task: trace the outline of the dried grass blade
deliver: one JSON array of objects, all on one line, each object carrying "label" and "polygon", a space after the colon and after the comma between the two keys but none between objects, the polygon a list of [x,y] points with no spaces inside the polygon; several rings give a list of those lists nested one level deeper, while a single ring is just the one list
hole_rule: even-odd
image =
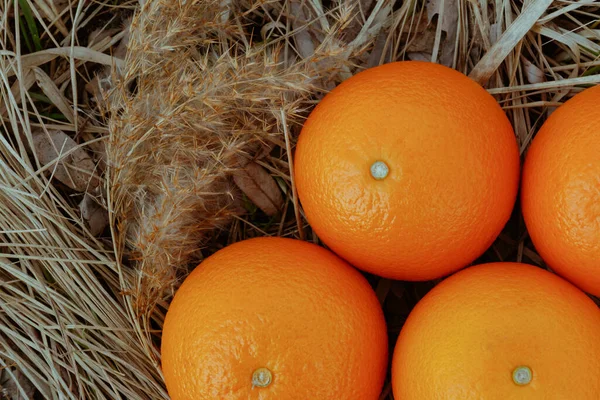
[{"label": "dried grass blade", "polygon": [[554,81],[549,81],[535,84],[523,85],[516,85],[516,86],[488,89],[489,93],[494,95],[511,93],[525,91],[546,91],[563,88],[572,88],[578,86],[600,84],[600,75],[590,75],[592,76],[587,76]]},{"label": "dried grass blade", "polygon": [[551,13],[542,18],[541,17],[537,24],[543,25],[562,15],[569,13],[578,9],[585,6],[597,4],[599,3],[595,0],[579,0],[574,2]]},{"label": "dried grass blade", "polygon": [[27,91],[32,87],[36,80],[34,73],[29,69],[25,70],[23,76],[14,83],[10,88],[10,96],[12,96],[10,100],[8,99],[0,103],[0,117],[5,116],[8,110],[8,103],[11,101],[16,101],[21,98],[21,88]]},{"label": "dried grass blade", "polygon": [[553,0],[535,0],[526,6],[523,11],[507,29],[499,39],[475,66],[469,75],[469,77],[484,86],[490,78],[510,53],[531,29],[543,14],[552,4]]},{"label": "dried grass blade", "polygon": [[75,123],[75,118],[73,108],[69,105],[68,101],[50,77],[40,68],[34,67],[33,69],[38,85],[44,93],[56,107],[60,110],[70,123]]},{"label": "dried grass blade", "polygon": [[280,123],[283,129],[284,135],[285,140],[286,150],[290,172],[292,191],[292,200],[294,208],[297,227],[300,239],[304,240],[305,235],[300,214],[300,207],[298,199],[297,190],[295,185],[294,170],[294,166],[291,145],[287,123],[286,114],[282,108],[280,111]]},{"label": "dried grass blade", "polygon": [[[122,68],[124,61],[106,54],[84,47],[78,46],[74,46],[72,47],[68,47],[48,49],[22,56],[20,60],[23,69],[38,66],[46,63],[60,56],[63,57],[72,57],[79,60]],[[7,78],[15,75],[14,69],[6,72]]]}]

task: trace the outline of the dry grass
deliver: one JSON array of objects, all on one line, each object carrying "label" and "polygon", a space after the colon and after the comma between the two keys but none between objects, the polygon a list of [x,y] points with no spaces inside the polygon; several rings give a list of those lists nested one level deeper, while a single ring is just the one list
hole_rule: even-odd
[{"label": "dry grass", "polygon": [[[402,1],[381,0],[325,1],[321,0],[221,1],[126,1],[0,0],[0,398],[166,399],[159,366],[160,327],[172,293],[191,266],[203,256],[231,242],[258,235],[277,235],[317,241],[301,213],[290,172],[291,153],[303,118],[324,92],[362,68],[400,59],[426,59],[452,66],[485,85],[508,112],[523,154],[536,131],[552,109],[588,85],[600,82],[600,3],[541,0],[518,1],[411,0]],[[413,304],[435,283],[397,283],[368,276],[385,308],[392,344]],[[543,264],[528,239],[518,210],[504,232],[480,261],[509,260]],[[387,385],[380,399],[393,398]]]}]

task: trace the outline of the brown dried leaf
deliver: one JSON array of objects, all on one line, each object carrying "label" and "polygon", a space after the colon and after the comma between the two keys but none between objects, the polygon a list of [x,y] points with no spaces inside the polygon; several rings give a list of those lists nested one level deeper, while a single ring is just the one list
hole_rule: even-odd
[{"label": "brown dried leaf", "polygon": [[89,194],[85,194],[85,195],[79,206],[82,217],[87,224],[93,236],[97,236],[101,234],[109,223],[107,210],[103,207]]},{"label": "brown dried leaf", "polygon": [[84,149],[62,131],[52,130],[47,132],[41,131],[37,131],[33,132],[33,141],[36,153],[39,160],[43,167],[62,183],[79,192],[83,192],[97,187],[100,183],[97,177],[94,176],[95,166],[91,158]]},{"label": "brown dried leaf", "polygon": [[269,216],[277,215],[283,206],[284,201],[280,189],[272,176],[261,166],[254,162],[250,162],[244,168],[234,175],[234,181],[236,184],[253,203]]},{"label": "brown dried leaf", "polygon": [[[446,33],[445,37],[440,43],[441,54],[440,55],[439,62],[447,66],[451,66],[454,57],[455,43],[457,37],[459,5],[456,0],[429,0],[426,5],[427,17],[430,23],[435,14],[439,16],[438,24],[441,24],[441,31]],[[443,3],[443,11],[442,8],[442,1]]]},{"label": "brown dried leaf", "polygon": [[439,15],[442,1],[444,1],[443,15],[441,18],[441,29],[448,34],[453,33],[455,34],[457,30],[458,16],[458,10],[456,0],[429,0],[426,5],[427,17],[430,23],[435,15]]},{"label": "brown dried leaf", "polygon": [[[426,30],[415,35],[411,38],[410,42],[406,48],[407,53],[425,53],[430,52],[434,45],[436,33],[434,26],[429,26]],[[426,61],[430,61],[430,59]]]}]

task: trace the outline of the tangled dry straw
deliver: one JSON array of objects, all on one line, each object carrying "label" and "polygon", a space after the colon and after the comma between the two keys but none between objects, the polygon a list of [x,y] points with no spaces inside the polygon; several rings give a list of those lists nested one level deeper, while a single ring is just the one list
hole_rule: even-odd
[{"label": "tangled dry straw", "polygon": [[280,108],[288,116],[298,115],[301,104],[296,100],[309,93],[310,80],[299,67],[283,68],[278,47],[251,48],[242,41],[246,34],[241,26],[232,25],[224,15],[229,10],[215,2],[147,3],[131,26],[132,33],[124,69],[110,95],[110,123],[111,197],[115,210],[119,249],[131,249],[128,258],[136,263],[140,275],[133,294],[137,313],[149,317],[156,303],[165,301],[171,287],[177,280],[177,272],[199,258],[198,250],[205,233],[225,227],[233,215],[240,213],[239,195],[230,178],[231,174],[254,158],[259,149],[269,146],[281,127],[277,112]]},{"label": "tangled dry straw", "polygon": [[[324,1],[320,0],[160,0],[100,2],[42,0],[2,0],[0,12],[0,398],[145,399],[166,398],[159,366],[160,328],[171,294],[191,267],[211,250],[248,236],[269,234],[315,239],[301,214],[290,171],[293,145],[303,119],[324,92],[362,68],[400,59],[427,59],[460,69],[489,88],[510,115],[523,152],[550,110],[587,85],[600,82],[600,4],[594,1],[570,2],[544,0],[491,2],[456,0],[401,1],[385,0]],[[372,279],[386,312],[392,337],[398,332],[407,313],[426,287]],[[532,249],[518,215],[484,258],[542,263]],[[388,386],[380,398],[392,399]],[[254,202],[262,211],[257,212],[247,203]]]},{"label": "tangled dry straw", "polygon": [[117,253],[120,259],[125,256],[135,267],[138,277],[132,289],[133,307],[150,342],[153,322],[160,326],[163,310],[179,279],[191,263],[199,261],[203,238],[217,228],[224,228],[233,216],[242,214],[239,190],[232,180],[253,162],[255,175],[264,172],[254,163],[261,154],[268,154],[281,140],[282,129],[299,125],[299,117],[305,113],[310,96],[333,74],[345,65],[340,49],[331,50],[327,45],[338,42],[339,31],[335,28],[329,33],[331,37],[312,53],[312,57],[319,58],[319,68],[309,59],[286,60],[283,42],[267,40],[259,44],[251,43],[250,19],[261,11],[265,4],[225,4],[221,1],[163,2],[146,2],[131,25],[131,34],[123,70],[115,76],[114,88],[107,94],[111,118],[109,126],[111,135],[108,149],[110,198],[114,220]]}]

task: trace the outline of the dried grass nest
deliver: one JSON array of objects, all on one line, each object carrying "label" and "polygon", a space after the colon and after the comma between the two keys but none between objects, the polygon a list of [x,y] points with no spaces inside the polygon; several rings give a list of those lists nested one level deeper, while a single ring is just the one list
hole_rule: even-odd
[{"label": "dried grass nest", "polygon": [[[546,116],[562,102],[589,85],[600,82],[600,3],[594,1],[508,0],[488,1],[444,0],[129,0],[98,2],[55,0],[0,1],[0,262],[0,399],[167,399],[159,366],[160,330],[168,302],[186,273],[204,256],[232,242],[259,235],[276,235],[316,241],[298,203],[290,168],[299,127],[316,102],[332,87],[361,69],[396,60],[417,59],[443,63],[470,75],[494,94],[513,122],[522,154]],[[368,276],[385,309],[392,341],[411,308],[435,283],[403,283]],[[518,211],[501,236],[480,261],[507,260],[544,264],[532,247]],[[393,399],[388,384],[380,399]]]}]

